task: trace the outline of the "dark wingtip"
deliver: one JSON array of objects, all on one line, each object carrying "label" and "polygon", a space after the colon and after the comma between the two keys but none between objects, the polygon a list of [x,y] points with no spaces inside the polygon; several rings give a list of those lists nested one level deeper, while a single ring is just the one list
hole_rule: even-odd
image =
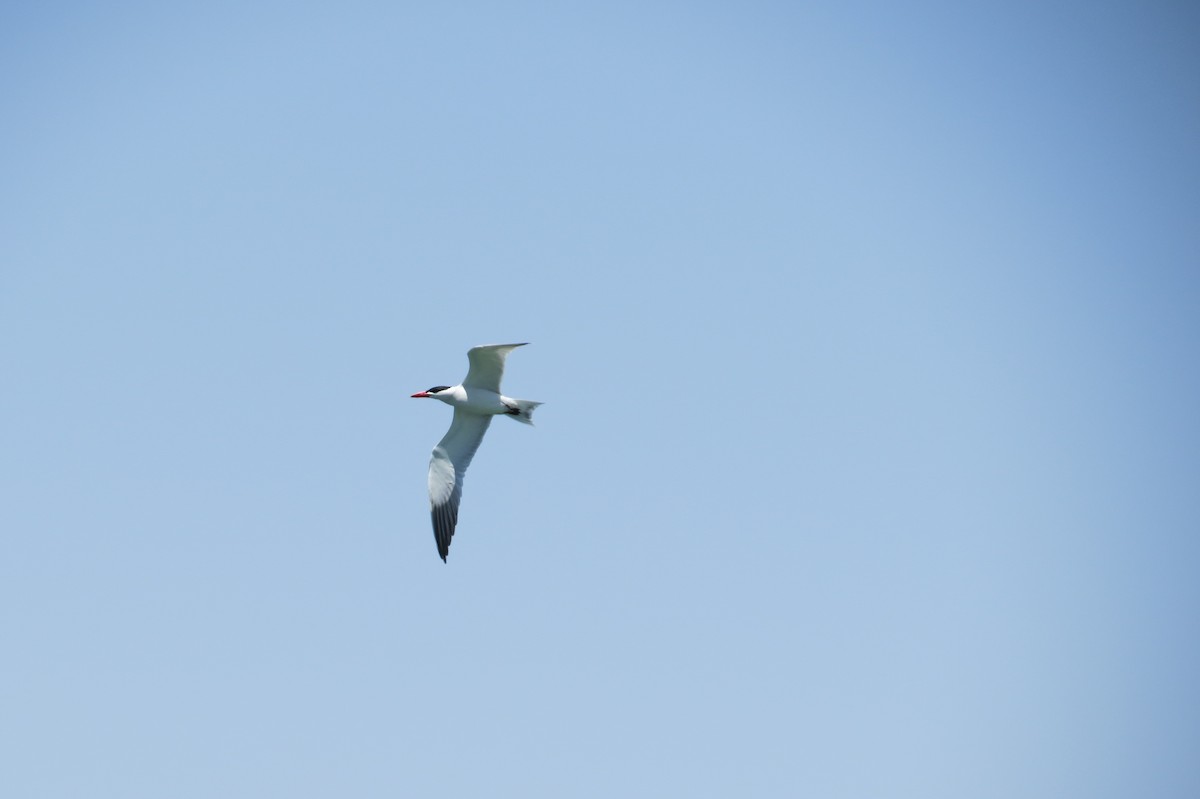
[{"label": "dark wingtip", "polygon": [[456,522],[457,511],[450,502],[439,506],[431,506],[431,517],[438,553],[444,563],[446,561]]}]

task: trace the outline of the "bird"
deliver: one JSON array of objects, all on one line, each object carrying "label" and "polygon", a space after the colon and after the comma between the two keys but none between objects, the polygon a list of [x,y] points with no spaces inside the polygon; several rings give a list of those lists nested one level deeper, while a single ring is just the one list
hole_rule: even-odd
[{"label": "bird", "polygon": [[439,556],[446,563],[450,544],[456,528],[464,476],[494,416],[504,414],[519,422],[532,425],[532,413],[542,402],[509,398],[499,392],[506,358],[509,352],[528,343],[524,343],[475,346],[468,350],[469,371],[460,384],[453,386],[438,385],[411,395],[412,398],[430,398],[440,400],[454,408],[453,418],[448,431],[433,449],[428,472],[428,485],[432,524]]}]

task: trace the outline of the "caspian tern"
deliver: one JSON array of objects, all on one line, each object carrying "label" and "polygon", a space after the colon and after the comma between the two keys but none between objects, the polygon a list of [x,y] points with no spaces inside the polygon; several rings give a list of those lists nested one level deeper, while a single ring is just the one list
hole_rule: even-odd
[{"label": "caspian tern", "polygon": [[412,395],[413,398],[434,398],[454,407],[453,419],[449,430],[433,450],[428,473],[428,482],[432,523],[439,554],[445,563],[457,520],[464,475],[487,430],[494,415],[504,414],[524,424],[532,424],[532,411],[543,403],[509,398],[499,393],[506,357],[510,351],[526,343],[477,346],[468,350],[469,372],[459,386],[435,386]]}]

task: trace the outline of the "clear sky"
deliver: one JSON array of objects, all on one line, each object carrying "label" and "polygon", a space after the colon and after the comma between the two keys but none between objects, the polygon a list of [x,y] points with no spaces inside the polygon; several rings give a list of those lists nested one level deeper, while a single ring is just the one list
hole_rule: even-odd
[{"label": "clear sky", "polygon": [[[0,11],[0,787],[5,797],[948,797],[1194,797],[1200,795],[1200,14],[1192,3],[244,3],[7,3]],[[470,345],[531,341],[509,358],[505,393],[544,402],[534,429],[497,419],[468,474],[458,533],[444,566],[430,530],[424,472],[451,412],[409,393],[462,380]]]}]

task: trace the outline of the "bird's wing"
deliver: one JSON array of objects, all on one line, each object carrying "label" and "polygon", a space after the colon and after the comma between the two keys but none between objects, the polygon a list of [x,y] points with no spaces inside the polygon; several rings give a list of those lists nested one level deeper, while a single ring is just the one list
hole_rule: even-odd
[{"label": "bird's wing", "polygon": [[462,382],[464,386],[488,390],[499,393],[506,355],[512,350],[526,343],[489,345],[473,347],[468,351],[469,369],[467,376]]},{"label": "bird's wing", "polygon": [[448,431],[434,449],[429,467],[428,480],[432,522],[439,554],[446,561],[451,539],[455,531],[464,475],[490,424],[492,416],[474,414],[455,409],[452,423]]}]

